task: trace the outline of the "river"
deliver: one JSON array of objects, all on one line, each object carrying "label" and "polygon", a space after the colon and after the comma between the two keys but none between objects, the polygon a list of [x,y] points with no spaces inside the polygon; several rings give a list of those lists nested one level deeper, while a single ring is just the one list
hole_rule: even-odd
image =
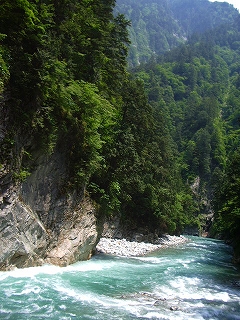
[{"label": "river", "polygon": [[64,268],[46,265],[41,267],[22,269],[6,272],[0,272],[0,319],[22,320],[39,319],[69,320],[76,319],[112,320],[151,319],[175,320],[208,319],[231,320],[236,319],[240,320],[240,273],[231,262],[232,257],[230,248],[221,241],[194,237],[190,237],[188,242],[174,248],[162,249],[147,256],[134,258],[126,258],[97,255],[88,261],[80,262]]}]

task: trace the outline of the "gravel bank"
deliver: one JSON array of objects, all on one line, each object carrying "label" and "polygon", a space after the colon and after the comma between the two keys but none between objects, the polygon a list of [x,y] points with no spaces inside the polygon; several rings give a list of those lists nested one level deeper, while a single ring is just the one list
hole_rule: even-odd
[{"label": "gravel bank", "polygon": [[173,236],[167,235],[159,239],[159,244],[146,243],[144,242],[128,241],[125,239],[101,238],[96,248],[97,253],[102,253],[120,256],[130,257],[131,256],[142,256],[146,254],[168,246],[174,246],[186,242],[188,239],[183,236]]}]

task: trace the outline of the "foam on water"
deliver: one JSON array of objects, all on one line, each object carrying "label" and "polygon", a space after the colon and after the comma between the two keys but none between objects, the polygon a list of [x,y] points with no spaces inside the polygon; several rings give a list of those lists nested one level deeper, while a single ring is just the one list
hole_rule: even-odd
[{"label": "foam on water", "polygon": [[152,265],[161,266],[167,266],[172,263],[171,262],[172,260],[166,257],[147,256],[145,257],[134,257],[133,259],[135,260],[143,263],[145,267],[152,267]]},{"label": "foam on water", "polygon": [[[79,291],[75,289],[74,290],[68,287],[60,285],[58,285],[54,288],[57,289],[61,296],[65,297],[67,296],[72,298],[75,303],[80,302],[83,304],[91,306],[93,305],[100,313],[104,314],[108,310],[112,310],[113,314],[118,312],[124,316],[130,315],[136,317],[140,317],[146,313],[145,309],[148,309],[148,306],[143,304],[142,301],[138,301],[134,299],[125,298],[119,297],[111,297],[101,294],[94,294],[90,292],[87,293],[83,291]],[[116,319],[120,317],[116,315]],[[67,307],[61,307],[64,309]],[[114,317],[111,315],[111,319]]]},{"label": "foam on water", "polygon": [[217,241],[197,239],[185,244],[185,251],[182,247],[167,250],[143,257],[131,258],[111,257],[99,255],[88,261],[78,263],[63,268],[47,265],[41,267],[24,269],[17,269],[13,271],[0,273],[0,319],[22,320],[31,319],[71,320],[76,319],[86,320],[91,319],[110,320],[108,319],[129,320],[133,319],[200,320],[212,319],[217,320],[240,320],[240,292],[239,287],[235,287],[230,284],[239,280],[237,271],[231,265],[228,247]]},{"label": "foam on water", "polygon": [[80,272],[97,271],[101,271],[102,269],[110,267],[109,264],[102,262],[103,263],[98,263],[91,261],[82,261],[84,262],[79,262],[68,266],[66,267],[61,267],[47,264],[42,266],[36,267],[32,267],[20,269],[17,268],[13,270],[4,272],[0,272],[0,281],[5,279],[9,277],[18,278],[16,279],[23,278],[33,278],[39,275],[45,274],[46,275],[53,275],[62,274],[68,272]]},{"label": "foam on water", "polygon": [[32,267],[21,269],[16,268],[16,269],[9,271],[4,272],[0,272],[0,281],[5,279],[9,277],[17,278],[33,278],[38,275],[41,274],[46,274],[51,275],[55,274],[60,273],[64,270],[63,269],[59,267],[51,265],[43,265],[45,266],[37,267]]}]

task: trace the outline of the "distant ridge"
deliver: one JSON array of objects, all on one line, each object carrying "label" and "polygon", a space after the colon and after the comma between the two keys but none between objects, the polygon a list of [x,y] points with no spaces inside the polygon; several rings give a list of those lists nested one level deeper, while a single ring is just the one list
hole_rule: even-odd
[{"label": "distant ridge", "polygon": [[160,55],[186,41],[193,33],[200,33],[214,28],[222,24],[233,22],[239,14],[237,9],[225,2],[211,2],[207,0],[127,0],[116,0],[116,12],[124,14],[131,22],[131,27],[129,27],[129,31],[131,42],[128,59],[131,67],[137,66],[142,62],[147,62],[152,56]]}]

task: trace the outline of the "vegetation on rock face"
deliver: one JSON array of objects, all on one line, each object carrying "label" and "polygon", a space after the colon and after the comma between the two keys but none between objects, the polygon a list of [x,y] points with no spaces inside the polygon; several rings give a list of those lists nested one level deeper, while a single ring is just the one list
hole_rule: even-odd
[{"label": "vegetation on rock face", "polygon": [[[122,14],[113,15],[115,0],[66,0],[62,1],[4,0],[1,5],[0,18],[0,106],[2,123],[0,127],[1,163],[0,171],[7,164],[16,179],[27,179],[34,164],[33,149],[37,148],[50,155],[61,145],[68,168],[68,179],[65,190],[84,188],[99,205],[102,212],[112,215],[120,214],[123,220],[133,228],[145,227],[160,234],[166,232],[180,234],[186,225],[200,226],[198,214],[211,207],[196,196],[205,194],[205,200],[214,199],[216,214],[215,233],[236,242],[239,232],[239,126],[240,102],[239,58],[240,54],[239,35],[239,15],[230,5],[210,3],[206,1],[161,1],[161,7],[152,1],[118,1],[118,7],[124,8],[134,27],[141,30],[138,40],[137,54],[142,55],[141,61],[147,61],[153,49],[158,54],[177,46],[187,34],[189,41],[133,70],[132,75],[127,71],[128,33],[129,22]],[[204,23],[195,30],[188,9],[193,11],[201,5],[200,15],[205,17]],[[193,193],[190,186],[199,181],[198,192]],[[218,13],[203,15],[212,8]],[[203,24],[207,27],[217,27],[206,33]],[[145,35],[152,44],[149,48]],[[201,32],[190,37],[196,30]],[[134,56],[130,49],[130,59]],[[138,37],[132,33],[130,37]],[[176,14],[179,20],[177,25]]]},{"label": "vegetation on rock face", "polygon": [[146,226],[159,232],[180,232],[187,220],[183,204],[190,199],[181,188],[181,180],[175,159],[174,145],[165,120],[164,112],[148,103],[144,90],[142,81],[132,79],[127,71],[128,21],[121,15],[113,16],[114,1],[81,1],[67,0],[62,2],[52,1],[16,1],[2,1],[0,17],[1,47],[1,63],[2,67],[1,82],[2,108],[8,111],[8,117],[4,119],[7,132],[1,143],[1,150],[6,150],[1,155],[1,163],[5,166],[6,159],[15,179],[22,180],[27,179],[34,164],[34,149],[39,148],[44,152],[50,154],[61,145],[68,168],[69,174],[66,188],[85,188],[100,206],[101,211],[110,214],[120,213],[124,221],[129,221],[130,225]]},{"label": "vegetation on rock face", "polygon": [[81,3],[77,1],[67,1],[60,3],[53,1],[4,1],[1,6],[0,29],[4,35],[2,46],[10,72],[10,78],[5,90],[10,96],[4,107],[9,110],[13,125],[11,135],[22,134],[24,129],[32,134],[37,139],[39,144],[45,144],[51,152],[57,143],[66,144],[69,158],[69,165],[75,180],[82,180],[83,184],[92,172],[102,165],[103,159],[102,150],[106,143],[110,143],[115,134],[113,128],[118,120],[121,106],[121,98],[116,91],[121,85],[121,79],[125,77],[126,61],[125,63],[127,36],[125,29],[127,21],[121,16],[114,18],[112,14],[113,1],[104,2],[100,1],[85,1]]}]

